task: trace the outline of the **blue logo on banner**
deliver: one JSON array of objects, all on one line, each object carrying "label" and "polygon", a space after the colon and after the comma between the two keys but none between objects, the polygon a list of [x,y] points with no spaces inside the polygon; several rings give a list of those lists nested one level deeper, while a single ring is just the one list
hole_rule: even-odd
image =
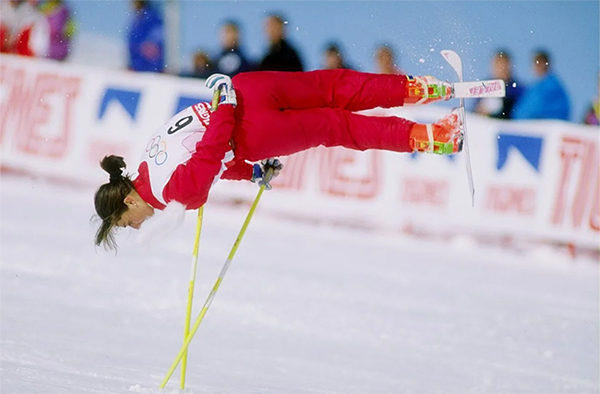
[{"label": "blue logo on banner", "polygon": [[539,171],[540,161],[543,143],[543,139],[544,138],[510,134],[505,134],[501,132],[498,135],[498,154],[497,169],[500,170],[505,166],[508,159],[509,152],[512,150],[517,150],[531,165],[538,173]]},{"label": "blue logo on banner", "polygon": [[201,102],[209,102],[206,99],[198,97],[180,96],[177,103],[174,114],[176,114],[188,107]]},{"label": "blue logo on banner", "polygon": [[98,115],[98,119],[102,119],[107,111],[109,105],[113,102],[118,102],[122,108],[126,110],[130,117],[135,120],[141,93],[137,91],[126,90],[114,88],[107,88],[101,101]]}]

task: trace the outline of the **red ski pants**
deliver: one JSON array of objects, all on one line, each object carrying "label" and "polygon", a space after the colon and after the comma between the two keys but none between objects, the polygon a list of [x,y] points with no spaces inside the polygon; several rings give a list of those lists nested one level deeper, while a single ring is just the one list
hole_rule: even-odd
[{"label": "red ski pants", "polygon": [[356,150],[379,149],[401,152],[409,152],[409,134],[414,122],[397,117],[375,117],[360,115],[353,112],[378,107],[390,108],[403,105],[406,79],[404,75],[386,75],[365,73],[349,70],[321,70],[308,72],[276,72],[272,71],[243,73],[233,77],[233,84],[236,91],[238,104],[235,111],[236,123],[233,134],[235,157],[252,161],[291,154],[321,145],[328,147],[341,146]]}]

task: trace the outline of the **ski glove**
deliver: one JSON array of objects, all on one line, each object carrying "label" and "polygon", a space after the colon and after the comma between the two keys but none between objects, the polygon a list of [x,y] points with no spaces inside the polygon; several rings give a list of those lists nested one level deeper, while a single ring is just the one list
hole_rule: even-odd
[{"label": "ski glove", "polygon": [[220,93],[219,104],[231,104],[235,106],[237,105],[236,93],[233,87],[232,81],[230,77],[226,75],[217,73],[210,76],[205,82],[205,86],[214,91],[220,89]]},{"label": "ski glove", "polygon": [[258,163],[253,165],[253,172],[251,181],[255,183],[258,181],[259,187],[264,185],[266,190],[271,190],[272,188],[270,182],[273,178],[277,177],[284,166],[278,159],[264,159],[259,165]]}]

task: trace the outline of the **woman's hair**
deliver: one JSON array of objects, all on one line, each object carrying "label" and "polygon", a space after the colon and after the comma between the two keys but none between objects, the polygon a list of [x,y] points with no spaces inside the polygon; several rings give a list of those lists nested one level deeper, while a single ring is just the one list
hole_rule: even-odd
[{"label": "woman's hair", "polygon": [[116,224],[128,208],[124,201],[125,198],[134,188],[131,178],[127,175],[123,176],[123,169],[126,165],[122,157],[111,155],[103,158],[100,165],[109,175],[109,183],[103,184],[95,194],[94,200],[96,212],[102,222],[96,234],[95,241],[97,246],[103,244],[110,249],[116,249],[116,242],[114,236],[113,230]]}]

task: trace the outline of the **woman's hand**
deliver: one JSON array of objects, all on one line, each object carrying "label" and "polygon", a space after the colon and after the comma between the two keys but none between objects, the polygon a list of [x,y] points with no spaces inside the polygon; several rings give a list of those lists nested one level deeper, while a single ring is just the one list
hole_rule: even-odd
[{"label": "woman's hand", "polygon": [[219,104],[231,104],[235,106],[237,105],[237,100],[235,90],[234,90],[231,78],[226,75],[217,73],[210,76],[205,82],[205,86],[214,91],[220,90],[220,95]]},{"label": "woman's hand", "polygon": [[262,160],[260,164],[254,164],[253,168],[253,172],[251,181],[256,183],[258,181],[259,187],[264,185],[266,190],[271,190],[272,188],[270,182],[273,178],[277,177],[284,166],[278,159],[266,159]]}]

